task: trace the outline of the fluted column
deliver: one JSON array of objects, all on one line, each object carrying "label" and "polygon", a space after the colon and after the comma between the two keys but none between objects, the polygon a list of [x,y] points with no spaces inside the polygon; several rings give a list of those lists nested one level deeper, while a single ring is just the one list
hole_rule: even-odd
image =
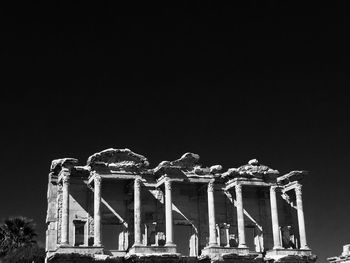
[{"label": "fluted column", "polygon": [[242,190],[242,186],[241,184],[237,184],[235,187],[236,194],[237,208],[237,219],[238,233],[239,243],[238,247],[241,248],[247,248],[245,240],[245,229],[244,216],[243,203]]},{"label": "fluted column", "polygon": [[176,245],[173,243],[173,224],[172,205],[172,188],[171,181],[168,179],[166,179],[164,183],[165,189],[165,211],[166,231],[166,242],[165,246],[172,246]]},{"label": "fluted column", "polygon": [[215,214],[214,187],[214,182],[212,181],[208,183],[207,193],[208,197],[208,210],[209,230],[209,246],[215,246],[219,245],[217,244],[216,225]]},{"label": "fluted column", "polygon": [[277,204],[276,193],[277,185],[276,187],[275,185],[270,187],[270,196],[271,216],[272,221],[273,241],[273,245],[274,243],[273,249],[280,249],[282,248],[281,243],[279,227],[278,212]]},{"label": "fluted column", "polygon": [[100,246],[102,245],[101,240],[101,178],[99,175],[95,175],[94,180],[94,246]]},{"label": "fluted column", "polygon": [[68,245],[69,243],[69,184],[70,174],[68,169],[65,169],[61,172],[63,173],[62,180],[62,216],[61,237],[61,245]]},{"label": "fluted column", "polygon": [[300,244],[300,248],[303,249],[309,249],[308,245],[307,244],[306,234],[305,225],[304,214],[303,210],[302,193],[302,186],[299,184],[297,184],[296,188],[295,186],[296,200],[297,208],[298,222],[299,228]]},{"label": "fluted column", "polygon": [[141,180],[138,178],[136,178],[134,182],[134,241],[134,246],[140,246],[141,244],[141,195],[140,197],[141,191],[140,192],[141,184],[140,186]]}]

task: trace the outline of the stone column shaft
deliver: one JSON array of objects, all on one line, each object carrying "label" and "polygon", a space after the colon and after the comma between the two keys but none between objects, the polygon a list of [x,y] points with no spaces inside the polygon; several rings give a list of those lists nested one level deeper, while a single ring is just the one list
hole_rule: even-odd
[{"label": "stone column shaft", "polygon": [[238,184],[235,187],[236,194],[237,208],[237,219],[238,233],[239,243],[238,247],[241,248],[247,248],[245,240],[245,230],[244,215],[243,204],[242,189],[242,185]]},{"label": "stone column shaft", "polygon": [[214,191],[214,184],[213,182],[209,182],[207,191],[208,199],[208,210],[209,230],[209,246],[216,246],[218,245],[217,240],[216,229],[215,210]]},{"label": "stone column shaft", "polygon": [[101,177],[97,175],[95,175],[94,182],[94,246],[100,246],[102,245],[101,240]]},{"label": "stone column shaft", "polygon": [[61,244],[64,245],[68,245],[69,243],[69,182],[70,176],[68,171],[63,172],[65,173],[62,178],[62,217],[61,238]]},{"label": "stone column shaft", "polygon": [[165,211],[166,231],[166,242],[165,246],[172,246],[176,245],[173,243],[173,224],[172,205],[172,191],[171,193],[172,188],[171,181],[167,179],[166,179],[164,184],[165,188]]},{"label": "stone column shaft", "polygon": [[299,229],[300,243],[300,248],[303,249],[309,249],[308,245],[307,244],[306,234],[305,225],[304,214],[303,210],[302,193],[302,186],[299,184],[298,184],[295,189],[296,197],[297,210],[298,220]]},{"label": "stone column shaft", "polygon": [[230,241],[229,230],[229,226],[227,226],[226,230],[225,228],[226,234],[226,243],[227,241],[226,247],[230,247]]},{"label": "stone column shaft", "polygon": [[139,245],[137,246],[141,245],[141,195],[140,197],[141,193],[140,179],[138,177],[134,182],[134,241],[134,246]]},{"label": "stone column shaft", "polygon": [[277,186],[271,186],[270,189],[270,196],[271,214],[272,224],[273,238],[273,242],[274,244],[273,249],[281,249],[282,247],[281,243],[279,227],[278,210],[277,205],[276,190]]}]

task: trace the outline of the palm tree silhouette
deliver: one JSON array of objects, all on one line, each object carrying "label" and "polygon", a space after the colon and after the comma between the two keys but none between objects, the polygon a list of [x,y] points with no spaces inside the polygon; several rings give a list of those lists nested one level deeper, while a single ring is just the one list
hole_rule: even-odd
[{"label": "palm tree silhouette", "polygon": [[37,235],[34,229],[34,225],[33,221],[24,217],[15,217],[9,218],[4,220],[4,222],[0,227],[0,257],[5,256],[19,249],[26,247],[31,247],[37,243],[34,239]]}]

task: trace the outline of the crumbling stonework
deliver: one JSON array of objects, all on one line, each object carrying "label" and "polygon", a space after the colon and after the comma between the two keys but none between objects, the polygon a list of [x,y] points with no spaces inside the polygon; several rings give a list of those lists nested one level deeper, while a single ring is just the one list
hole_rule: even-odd
[{"label": "crumbling stonework", "polygon": [[348,244],[343,246],[343,251],[341,255],[340,256],[332,257],[328,258],[327,260],[331,263],[350,263],[350,244]]},{"label": "crumbling stonework", "polygon": [[316,258],[307,244],[301,185],[301,181],[307,173],[303,171],[293,171],[281,176],[279,171],[261,164],[255,158],[242,166],[224,171],[221,165],[214,165],[204,168],[199,162],[200,158],[198,154],[188,153],[173,161],[164,161],[154,168],[150,168],[147,158],[128,149],[108,149],[89,156],[86,166],[78,166],[78,160],[71,158],[59,159],[52,161],[49,177],[48,193],[47,238],[47,262],[57,262],[58,258],[68,260],[70,255],[83,258],[87,263],[91,259],[120,262],[142,261],[177,262],[205,262],[214,261],[237,262],[277,261],[292,262],[314,262]]}]

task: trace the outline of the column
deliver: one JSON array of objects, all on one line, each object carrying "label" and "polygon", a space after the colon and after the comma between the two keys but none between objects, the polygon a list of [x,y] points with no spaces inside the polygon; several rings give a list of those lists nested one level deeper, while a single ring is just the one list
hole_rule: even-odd
[{"label": "column", "polygon": [[297,184],[295,188],[296,198],[297,212],[299,229],[300,243],[300,249],[309,249],[306,238],[305,224],[303,208],[302,195],[302,186],[299,184]]},{"label": "column", "polygon": [[270,196],[271,216],[272,221],[273,241],[273,245],[274,243],[273,249],[282,249],[281,241],[279,231],[278,209],[277,206],[276,191],[277,187],[276,185],[270,187]]},{"label": "column", "polygon": [[230,247],[230,242],[229,229],[230,225],[228,224],[227,224],[225,229],[226,233],[226,243],[227,241],[226,247]]},{"label": "column", "polygon": [[241,184],[237,184],[235,187],[236,194],[237,208],[237,219],[238,233],[238,237],[239,241],[238,248],[247,248],[245,241],[245,231],[244,214],[243,205],[242,190],[242,186]]},{"label": "column", "polygon": [[209,247],[214,246],[218,246],[217,241],[216,229],[215,214],[214,194],[214,182],[212,181],[211,180],[208,184],[207,192],[208,198],[208,210],[209,230]]},{"label": "column", "polygon": [[69,170],[64,168],[64,170],[62,170],[63,175],[62,178],[62,217],[61,236],[61,245],[69,245],[69,183],[70,175]]},{"label": "column", "polygon": [[102,246],[101,239],[101,178],[99,175],[95,175],[94,180],[94,246]]},{"label": "column", "polygon": [[166,231],[166,242],[165,246],[172,246],[176,245],[173,243],[173,224],[172,205],[172,196],[171,189],[172,191],[171,181],[168,179],[166,179],[164,184],[165,186],[165,211]]},{"label": "column", "polygon": [[138,178],[136,178],[134,182],[134,241],[134,246],[140,246],[141,244],[141,195],[140,197],[141,191],[140,192],[141,185],[140,187],[141,180]]}]

